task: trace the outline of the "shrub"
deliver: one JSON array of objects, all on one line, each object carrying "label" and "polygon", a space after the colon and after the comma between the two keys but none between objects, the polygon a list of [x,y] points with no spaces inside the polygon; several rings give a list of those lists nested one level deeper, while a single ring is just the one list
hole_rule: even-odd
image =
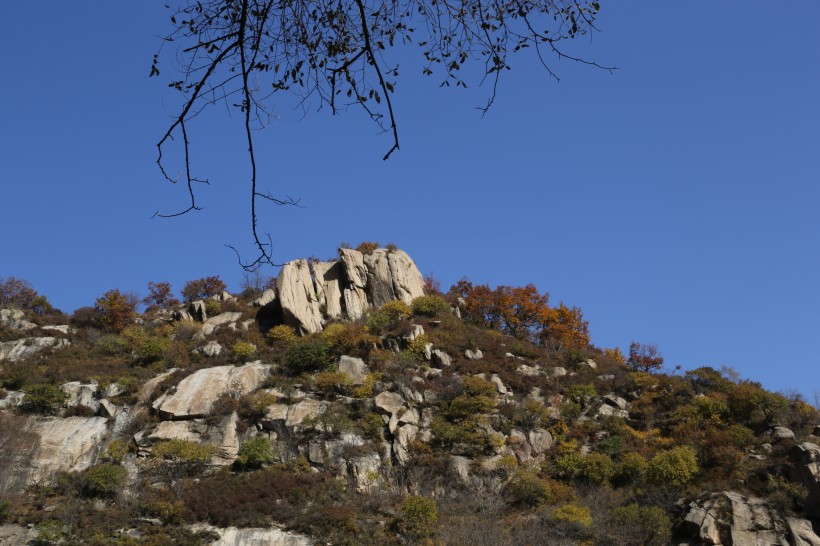
[{"label": "shrub", "polygon": [[627,546],[659,546],[669,544],[671,536],[672,524],[664,510],[658,507],[641,506],[636,503],[613,509],[611,521],[612,528],[609,536],[601,537],[605,542]]},{"label": "shrub", "polygon": [[378,341],[377,337],[370,334],[366,325],[362,324],[354,324],[332,323],[320,334],[321,338],[335,354],[342,355],[342,354],[361,357],[367,357],[368,353]]},{"label": "shrub", "polygon": [[415,540],[435,535],[438,519],[438,515],[436,503],[434,499],[422,496],[409,496],[402,503],[400,507],[400,518],[398,526],[401,533]]},{"label": "shrub", "polygon": [[646,474],[649,482],[658,485],[668,485],[678,487],[690,482],[699,469],[694,449],[688,446],[679,446],[656,454],[649,463]]},{"label": "shrub", "polygon": [[592,525],[593,520],[589,509],[574,503],[570,503],[561,506],[554,510],[550,516],[551,519],[557,522],[566,523],[577,527],[588,528]]},{"label": "shrub", "polygon": [[219,276],[211,276],[194,280],[187,282],[181,292],[185,302],[191,302],[197,300],[203,300],[222,293],[227,287],[225,283],[221,280]]},{"label": "shrub", "polygon": [[392,300],[387,302],[368,316],[367,323],[370,330],[376,332],[382,332],[396,328],[401,322],[412,314],[412,310],[407,304],[400,300]]},{"label": "shrub", "polygon": [[95,307],[85,306],[77,309],[73,314],[70,321],[72,325],[78,328],[101,328],[102,326],[100,319],[100,313]]},{"label": "shrub", "polygon": [[232,345],[231,350],[233,357],[236,361],[243,362],[249,359],[256,351],[256,346],[251,343],[243,341],[239,341]]},{"label": "shrub", "polygon": [[279,401],[276,395],[262,391],[259,391],[243,396],[239,399],[237,411],[240,416],[249,420],[254,423],[266,415],[268,408]]},{"label": "shrub", "polygon": [[117,495],[125,485],[128,478],[128,474],[126,469],[118,464],[108,463],[102,463],[85,471],[82,480],[82,491],[89,496],[100,497],[112,497]]},{"label": "shrub", "polygon": [[414,315],[420,315],[434,317],[441,313],[446,313],[450,311],[450,306],[445,299],[440,296],[432,295],[428,296],[421,296],[412,300],[412,311]]},{"label": "shrub", "polygon": [[626,483],[639,481],[645,474],[649,464],[645,457],[635,452],[629,452],[624,455],[616,469],[615,476],[618,482]]},{"label": "shrub", "polygon": [[170,283],[166,282],[158,282],[160,283],[149,282],[148,285],[149,295],[145,297],[141,302],[148,307],[169,308],[180,304],[179,300],[173,297]]},{"label": "shrub", "polygon": [[196,476],[208,463],[217,450],[215,447],[197,442],[184,440],[170,440],[159,443],[152,448],[152,455],[158,459],[164,460],[171,465],[170,473],[172,478],[183,476]]},{"label": "shrub", "polygon": [[13,506],[12,502],[0,498],[0,523],[4,522],[10,517]]},{"label": "shrub", "polygon": [[291,347],[286,353],[285,358],[285,366],[287,371],[292,375],[297,375],[303,373],[309,373],[326,369],[333,364],[334,360],[326,344],[320,341],[308,341]]},{"label": "shrub", "polygon": [[363,254],[372,254],[375,250],[379,248],[380,244],[379,242],[365,242],[367,241],[361,243],[354,249]]},{"label": "shrub", "polygon": [[99,318],[100,323],[105,330],[112,332],[120,332],[127,326],[133,322],[137,315],[136,310],[137,299],[130,295],[123,294],[117,289],[107,291],[102,297],[97,299],[95,305]]},{"label": "shrub", "polygon": [[589,345],[589,337],[588,322],[583,320],[582,310],[576,307],[569,308],[562,301],[557,308],[552,308],[546,315],[539,334],[539,339],[544,346],[554,350],[583,349]]},{"label": "shrub", "polygon": [[493,398],[496,396],[496,384],[477,376],[469,376],[464,379],[463,384],[464,392],[470,396],[483,396]]},{"label": "shrub", "polygon": [[655,345],[647,344],[642,344],[633,341],[630,345],[629,352],[628,364],[635,370],[647,372],[661,368],[663,364],[664,359]]},{"label": "shrub", "polygon": [[512,505],[528,507],[534,507],[548,502],[551,497],[551,491],[549,485],[530,470],[518,470],[507,483],[504,488],[504,493]]},{"label": "shrub", "polygon": [[609,482],[615,473],[614,465],[611,459],[608,455],[601,453],[592,453],[581,457],[580,461],[579,476],[583,480],[597,484],[603,484]]},{"label": "shrub", "polygon": [[345,373],[336,371],[327,371],[325,372],[320,372],[316,375],[315,382],[316,388],[320,391],[326,394],[345,394],[353,384],[353,378],[349,375]]},{"label": "shrub", "polygon": [[295,343],[299,340],[299,337],[295,330],[290,326],[282,324],[273,327],[267,332],[266,337],[269,343],[273,345],[278,345],[289,346]]},{"label": "shrub", "polygon": [[39,294],[32,287],[28,281],[11,277],[4,279],[0,277],[0,307],[7,307],[33,311],[40,316],[54,310],[45,297]]},{"label": "shrub", "polygon": [[265,464],[271,463],[274,457],[272,444],[270,440],[262,436],[257,436],[246,441],[240,448],[237,459],[237,464],[244,468],[259,468]]},{"label": "shrub", "polygon": [[25,388],[25,396],[21,405],[21,409],[27,412],[48,415],[54,414],[60,409],[67,398],[67,394],[58,387],[53,385],[41,384],[37,385],[32,385]]},{"label": "shrub", "polygon": [[594,386],[590,384],[574,385],[567,394],[568,399],[578,404],[583,408],[587,407],[595,396],[597,396],[597,392]]},{"label": "shrub", "polygon": [[205,309],[205,313],[209,316],[215,316],[221,313],[222,309],[222,305],[220,302],[213,299],[206,299],[204,305]]},{"label": "shrub", "polygon": [[550,412],[543,404],[535,400],[528,398],[519,406],[514,409],[512,418],[515,424],[525,430],[530,430],[541,427],[547,424],[550,418]]}]

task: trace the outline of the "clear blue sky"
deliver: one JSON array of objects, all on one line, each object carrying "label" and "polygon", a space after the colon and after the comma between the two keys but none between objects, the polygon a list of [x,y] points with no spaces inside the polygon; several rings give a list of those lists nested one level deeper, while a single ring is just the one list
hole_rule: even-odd
[{"label": "clear blue sky", "polygon": [[[332,255],[340,242],[389,241],[408,251],[424,273],[433,272],[445,288],[465,275],[478,284],[530,284],[584,310],[595,345],[627,347],[631,339],[657,344],[671,366],[726,365],[772,389],[797,389],[810,398],[820,383],[820,3],[801,0],[780,11],[763,2],[603,2],[598,34],[573,46],[574,52],[620,68],[614,75],[565,62],[553,65],[562,81],[550,80],[529,57],[515,58],[494,107],[483,120],[477,110],[489,89],[443,90],[406,64],[395,95],[402,147],[387,163],[380,159],[391,143],[356,111],[333,118],[323,111],[303,117],[284,96],[274,104],[278,120],[258,136],[261,176],[274,194],[300,197],[305,209],[267,208],[261,226],[273,235],[277,260]],[[151,59],[168,19],[161,2],[90,2],[7,3],[2,23],[3,85],[0,89],[0,213],[4,231],[0,275],[23,277],[65,312],[89,304],[110,287],[145,294],[147,281],[171,281],[178,290],[187,280],[218,273],[236,290],[243,276],[225,242],[250,252],[241,126],[217,111],[191,125],[197,171],[214,182],[199,195],[205,211],[175,220],[150,219],[156,209],[170,210],[185,205],[185,193],[164,183],[156,169],[154,145],[163,132],[174,104],[162,78],[147,79]]]}]

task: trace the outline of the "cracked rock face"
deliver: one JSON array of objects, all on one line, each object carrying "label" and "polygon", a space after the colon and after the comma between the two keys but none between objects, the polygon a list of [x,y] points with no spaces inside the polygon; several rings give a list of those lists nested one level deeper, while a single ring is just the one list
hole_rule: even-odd
[{"label": "cracked rock face", "polygon": [[269,308],[264,317],[256,317],[259,323],[269,327],[279,321],[292,326],[303,334],[319,332],[329,320],[358,320],[371,308],[380,306],[397,299],[410,304],[414,298],[424,295],[424,279],[413,260],[402,250],[380,248],[366,255],[351,249],[339,249],[339,261],[319,262],[309,262],[303,259],[294,260],[284,265],[277,280],[276,292],[268,294],[263,305],[269,306],[275,302],[277,318],[273,319],[269,316],[274,314]]}]

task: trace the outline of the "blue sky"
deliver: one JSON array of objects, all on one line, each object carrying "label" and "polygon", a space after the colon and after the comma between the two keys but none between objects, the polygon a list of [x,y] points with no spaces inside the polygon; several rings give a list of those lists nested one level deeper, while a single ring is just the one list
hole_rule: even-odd
[{"label": "blue sky", "polygon": [[[395,97],[402,148],[387,163],[380,160],[391,142],[356,111],[332,118],[324,111],[303,116],[285,96],[273,102],[277,120],[257,137],[261,177],[273,194],[300,197],[305,209],[266,208],[260,223],[274,237],[276,260],[333,255],[339,242],[390,241],[409,252],[424,273],[434,273],[445,288],[463,276],[488,285],[534,283],[553,298],[583,308],[595,345],[627,347],[631,339],[658,345],[670,366],[729,366],[772,389],[797,389],[809,398],[820,388],[820,288],[820,32],[820,4],[801,0],[776,13],[768,3],[687,3],[622,1],[602,4],[598,33],[573,45],[574,52],[620,68],[614,75],[568,62],[554,63],[561,83],[551,79],[527,56],[514,59],[492,110],[483,119],[475,109],[486,99],[488,88],[440,89],[406,58]],[[191,124],[195,162],[213,184],[200,193],[203,212],[172,220],[150,219],[155,210],[171,211],[186,204],[184,192],[163,182],[155,166],[155,143],[165,130],[174,102],[165,85],[167,73],[149,80],[150,61],[167,21],[162,3],[89,2],[42,5],[14,1],[3,9],[4,86],[0,89],[0,212],[5,230],[0,276],[24,277],[65,312],[89,304],[110,287],[145,294],[147,282],[168,280],[178,289],[188,280],[218,273],[236,290],[243,277],[226,242],[250,253],[242,128],[220,110]]]}]

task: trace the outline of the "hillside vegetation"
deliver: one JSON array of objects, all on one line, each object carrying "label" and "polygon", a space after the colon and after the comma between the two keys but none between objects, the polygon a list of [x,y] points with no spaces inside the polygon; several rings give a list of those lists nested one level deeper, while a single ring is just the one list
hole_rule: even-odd
[{"label": "hillside vegetation", "polygon": [[[533,286],[491,288],[462,280],[444,293],[431,278],[420,296],[396,288],[394,299],[373,304],[377,275],[361,285],[346,281],[368,306],[354,319],[341,291],[337,316],[328,318],[328,285],[318,280],[335,262],[311,262],[306,282],[313,283],[321,325],[312,333],[288,307],[283,280],[258,279],[233,296],[218,277],[199,278],[184,287],[179,301],[167,283],[150,283],[144,300],[109,289],[93,305],[64,316],[22,280],[0,280],[0,544],[154,545],[250,544],[253,536],[272,544],[446,544],[450,545],[589,544],[648,545],[677,544],[820,544],[812,522],[820,518],[820,414],[800,397],[774,393],[725,369],[665,370],[659,349],[634,341],[628,353],[592,345],[582,310],[552,301]],[[358,251],[368,275],[395,251],[372,244],[343,252],[339,264]]]}]

